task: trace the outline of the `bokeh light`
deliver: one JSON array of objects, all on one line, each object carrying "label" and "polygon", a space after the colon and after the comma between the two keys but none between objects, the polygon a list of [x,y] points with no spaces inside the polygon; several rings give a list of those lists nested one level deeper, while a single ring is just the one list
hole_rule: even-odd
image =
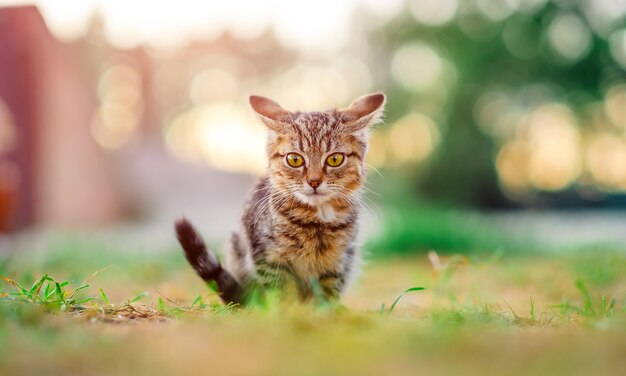
[{"label": "bokeh light", "polygon": [[375,167],[381,167],[385,165],[388,161],[388,157],[387,144],[385,136],[381,132],[377,132],[372,134],[370,139],[366,161],[367,163],[372,165]]},{"label": "bokeh light", "polygon": [[518,0],[476,0],[475,3],[477,8],[483,16],[493,21],[502,21],[508,17],[517,9],[519,2]]},{"label": "bokeh light", "polygon": [[349,97],[350,92],[346,78],[339,70],[330,65],[308,64],[299,64],[275,77],[271,82],[267,95],[271,96],[281,103],[284,107],[292,110],[309,111],[332,108],[338,103],[345,103],[350,101]]},{"label": "bokeh light", "polygon": [[450,22],[454,17],[459,5],[457,0],[411,0],[409,3],[409,9],[411,14],[418,23],[430,26],[439,26]]},{"label": "bokeh light", "polygon": [[437,144],[439,137],[439,133],[435,122],[430,118],[422,114],[416,113],[411,113],[403,117],[392,125],[389,134],[389,140],[390,150],[396,161],[403,162],[420,162],[429,156]]},{"label": "bokeh light", "polygon": [[626,142],[623,138],[613,134],[607,133],[599,133],[592,136],[587,145],[586,154],[587,167],[594,181],[606,189],[617,190],[622,190],[626,189]]},{"label": "bokeh light", "polygon": [[480,97],[474,108],[474,116],[481,130],[490,136],[499,139],[506,139],[514,135],[522,113],[521,109],[518,110],[514,101],[506,94],[502,92],[495,92],[489,92]]},{"label": "bokeh light", "polygon": [[616,127],[626,133],[626,84],[621,84],[613,87],[607,92],[605,102],[605,112],[609,119]]},{"label": "bokeh light", "polygon": [[412,92],[418,92],[426,90],[432,87],[439,80],[442,70],[442,62],[436,51],[429,45],[423,42],[414,42],[400,48],[393,57],[391,65],[391,72],[393,77],[399,85]]},{"label": "bokeh light", "polygon": [[621,29],[614,32],[610,35],[609,42],[611,54],[615,61],[619,63],[626,70],[626,29]]},{"label": "bokeh light", "polygon": [[209,103],[216,100],[232,100],[238,97],[240,91],[238,78],[234,74],[226,70],[218,68],[209,68],[196,75],[190,84],[189,93],[190,98],[193,104],[198,105]]},{"label": "bokeh light", "polygon": [[584,22],[577,15],[570,13],[565,13],[557,16],[551,23],[548,29],[548,39],[553,50],[567,62],[574,62],[583,58],[589,50],[591,46],[591,32]]},{"label": "bokeh light", "polygon": [[142,81],[138,73],[130,67],[123,65],[114,65],[106,70],[100,77],[98,84],[98,95],[101,103],[95,114],[91,127],[92,136],[99,145],[107,149],[117,149],[127,144],[135,133],[141,121],[143,113],[142,86]]},{"label": "bokeh light", "polygon": [[17,141],[17,133],[10,110],[0,98],[0,156],[7,153],[11,151],[16,147]]},{"label": "bokeh light", "polygon": [[595,32],[602,37],[606,37],[616,26],[623,25],[623,18],[626,13],[626,2],[622,1],[608,0],[586,0],[581,2],[582,4],[582,10],[586,17],[590,25]]},{"label": "bokeh light", "polygon": [[531,156],[529,168],[529,177],[534,186],[540,189],[551,190],[557,190],[562,189],[575,181],[580,174],[581,162],[580,138],[575,117],[569,109],[559,104],[553,104],[540,107],[530,114],[528,118],[523,120],[522,129],[523,135],[531,146]]},{"label": "bokeh light", "polygon": [[496,159],[496,168],[501,182],[508,191],[519,192],[528,191],[531,187],[529,179],[529,147],[525,141],[513,140],[505,144],[500,150]]},{"label": "bokeh light", "polygon": [[581,138],[578,128],[576,119],[571,110],[560,104],[553,103],[538,107],[525,117],[521,118],[516,134],[513,139],[505,143],[500,150],[496,159],[496,167],[501,181],[505,187],[514,190],[525,190],[531,188],[550,191],[563,189],[574,182],[580,175],[582,166],[581,149]]}]

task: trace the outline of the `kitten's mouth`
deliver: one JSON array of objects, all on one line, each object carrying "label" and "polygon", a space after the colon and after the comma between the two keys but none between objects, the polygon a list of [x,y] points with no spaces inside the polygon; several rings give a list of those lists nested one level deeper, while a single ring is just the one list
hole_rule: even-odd
[{"label": "kitten's mouth", "polygon": [[326,197],[326,195],[325,193],[317,192],[313,192],[309,193],[304,193],[305,196],[315,199],[317,199],[321,198]]},{"label": "kitten's mouth", "polygon": [[328,196],[326,192],[312,191],[314,192],[299,192],[295,195],[303,202],[310,205],[318,205],[322,204],[328,200]]}]

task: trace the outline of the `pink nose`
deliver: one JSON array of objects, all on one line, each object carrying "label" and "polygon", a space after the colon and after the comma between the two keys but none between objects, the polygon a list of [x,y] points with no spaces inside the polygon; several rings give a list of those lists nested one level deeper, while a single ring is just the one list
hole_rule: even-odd
[{"label": "pink nose", "polygon": [[314,190],[318,188],[320,185],[322,181],[320,180],[307,180],[308,183]]}]

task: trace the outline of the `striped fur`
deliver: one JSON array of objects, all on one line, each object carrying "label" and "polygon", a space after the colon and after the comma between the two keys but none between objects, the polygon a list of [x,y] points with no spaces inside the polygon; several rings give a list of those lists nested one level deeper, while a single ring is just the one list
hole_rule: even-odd
[{"label": "striped fur", "polygon": [[[318,286],[326,299],[336,300],[340,297],[360,260],[360,253],[356,241],[361,194],[366,174],[364,162],[367,151],[369,127],[380,119],[385,99],[383,94],[373,94],[358,99],[345,109],[320,112],[289,112],[267,98],[252,96],[249,101],[269,130],[267,153],[269,161],[267,173],[256,185],[244,209],[241,228],[231,238],[224,269],[206,248],[189,223],[184,220],[177,222],[176,230],[189,262],[205,281],[216,281],[222,299],[227,302],[244,303],[246,294],[255,286],[278,289],[285,292],[295,291],[301,300],[311,299]],[[290,167],[285,156],[296,152],[304,158],[304,166]],[[345,158],[341,165],[332,167],[326,163],[327,156],[340,152]]]}]

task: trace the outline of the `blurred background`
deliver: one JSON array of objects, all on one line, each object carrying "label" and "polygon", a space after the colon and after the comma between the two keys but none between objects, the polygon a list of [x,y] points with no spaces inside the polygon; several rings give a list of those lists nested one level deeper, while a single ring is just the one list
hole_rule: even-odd
[{"label": "blurred background", "polygon": [[242,205],[254,179],[265,170],[265,129],[248,108],[247,98],[251,93],[271,97],[288,109],[305,111],[341,107],[366,92],[383,91],[389,96],[385,123],[373,133],[369,155],[371,200],[363,233],[372,252],[529,250],[547,245],[558,247],[596,243],[626,245],[626,33],[626,0],[360,0],[300,2],[281,0],[259,1],[148,1],[84,0],[67,5],[53,0],[0,1],[0,235],[0,249],[34,247],[33,240],[55,231],[83,231],[148,249],[174,244],[171,221],[185,213],[214,241],[224,239],[237,225]]}]

